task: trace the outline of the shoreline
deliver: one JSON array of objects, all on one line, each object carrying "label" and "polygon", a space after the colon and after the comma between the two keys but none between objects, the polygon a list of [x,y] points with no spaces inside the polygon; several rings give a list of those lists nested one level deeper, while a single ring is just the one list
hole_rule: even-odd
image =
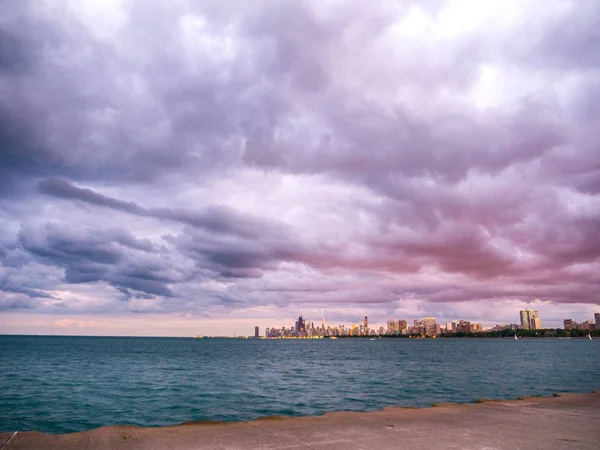
[{"label": "shoreline", "polygon": [[571,448],[585,449],[600,448],[600,390],[589,393],[556,393],[551,396],[520,397],[515,400],[479,399],[474,403],[435,403],[431,407],[417,408],[394,406],[371,412],[330,412],[317,416],[268,416],[245,422],[191,421],[165,427],[144,427],[121,425],[105,426],[86,431],[62,434],[48,434],[32,431],[0,432],[0,450],[50,448],[81,449],[137,448],[149,449],[228,448],[339,448],[397,448],[392,442],[414,443],[424,448],[435,448],[443,441],[446,448],[482,447],[495,448]]}]

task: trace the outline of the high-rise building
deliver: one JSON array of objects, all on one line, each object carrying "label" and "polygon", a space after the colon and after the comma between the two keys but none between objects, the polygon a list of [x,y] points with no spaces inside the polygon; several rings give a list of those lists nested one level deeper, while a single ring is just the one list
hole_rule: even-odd
[{"label": "high-rise building", "polygon": [[398,326],[398,322],[394,320],[389,320],[387,324],[388,332],[388,334],[396,334],[399,330]]},{"label": "high-rise building", "polygon": [[363,329],[366,330],[368,329],[368,317],[366,316],[365,315],[363,325]]},{"label": "high-rise building", "polygon": [[296,324],[295,328],[298,333],[302,333],[306,331],[305,322],[301,315],[300,315]]},{"label": "high-rise building", "polygon": [[600,313],[596,313],[594,314],[596,329],[600,330]]},{"label": "high-rise building", "polygon": [[407,328],[407,321],[405,320],[399,320],[398,323],[398,328],[401,333],[405,331]]},{"label": "high-rise building", "polygon": [[576,322],[571,319],[566,319],[563,321],[564,329],[566,330],[570,330],[576,328],[577,324],[577,322]]},{"label": "high-rise building", "polygon": [[524,329],[541,329],[541,325],[537,310],[532,310],[526,309],[524,310],[520,310],[520,314],[521,328]]},{"label": "high-rise building", "polygon": [[468,321],[460,320],[459,322],[458,320],[456,327],[455,332],[460,333],[467,333],[471,332],[471,323]]},{"label": "high-rise building", "polygon": [[254,337],[257,338],[259,337],[259,327],[257,326],[255,326],[255,333]]},{"label": "high-rise building", "polygon": [[430,336],[435,335],[436,333],[436,319],[431,317],[426,317],[428,318],[423,319],[422,324],[424,331],[425,335]]}]

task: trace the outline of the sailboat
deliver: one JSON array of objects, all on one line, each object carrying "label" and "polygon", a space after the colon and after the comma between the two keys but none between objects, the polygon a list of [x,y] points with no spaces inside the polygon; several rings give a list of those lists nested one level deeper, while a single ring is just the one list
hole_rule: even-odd
[{"label": "sailboat", "polygon": [[589,340],[592,340],[591,334],[589,332],[587,336]]},{"label": "sailboat", "polygon": [[518,338],[516,334],[514,336],[515,341],[516,340],[518,340]]}]

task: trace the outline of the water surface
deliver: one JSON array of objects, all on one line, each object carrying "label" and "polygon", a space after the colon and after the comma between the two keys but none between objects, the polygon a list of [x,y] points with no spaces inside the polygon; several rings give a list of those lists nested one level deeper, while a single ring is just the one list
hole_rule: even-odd
[{"label": "water surface", "polygon": [[382,339],[375,340],[349,339],[309,341],[167,338],[0,336],[0,431],[29,430],[57,433],[85,430],[105,425],[126,424],[145,426],[173,425],[186,421],[203,419],[233,421],[248,420],[267,415],[312,415],[341,410],[368,411],[392,405],[429,406],[435,402],[471,402],[481,397],[511,399],[524,395],[549,395],[555,392],[587,392],[600,388],[600,340],[438,339],[434,340]]}]

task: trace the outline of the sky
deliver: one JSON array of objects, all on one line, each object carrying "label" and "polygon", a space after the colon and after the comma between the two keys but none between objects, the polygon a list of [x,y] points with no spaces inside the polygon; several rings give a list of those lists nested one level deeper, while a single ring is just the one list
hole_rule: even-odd
[{"label": "sky", "polygon": [[593,0],[403,0],[162,1],[152,0],[22,0],[0,4],[0,333],[176,336],[253,334],[254,326],[291,326],[296,316],[333,325],[359,323],[366,314],[372,324],[434,316],[440,323],[461,318],[489,325],[517,323],[521,307],[538,309],[543,327],[561,326],[563,319],[591,320],[600,307],[600,5]]}]

